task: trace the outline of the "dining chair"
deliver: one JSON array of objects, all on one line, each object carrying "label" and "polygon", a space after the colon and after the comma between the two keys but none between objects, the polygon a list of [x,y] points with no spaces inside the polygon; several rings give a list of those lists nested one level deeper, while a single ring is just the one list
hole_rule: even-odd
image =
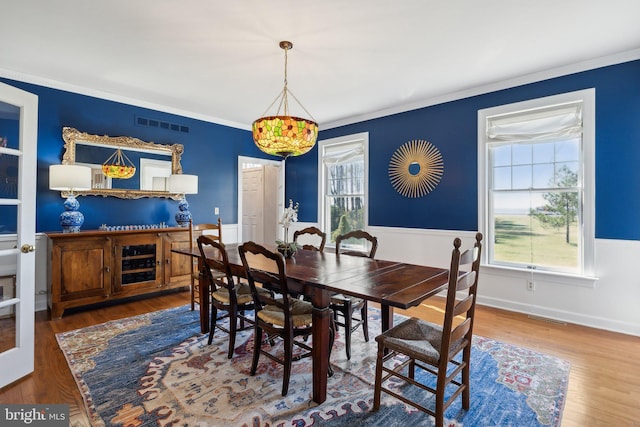
[{"label": "dining chair", "polygon": [[319,228],[311,226],[300,230],[295,230],[293,237],[295,243],[298,243],[298,237],[308,238],[306,237],[313,238],[315,242],[320,238],[320,245],[315,245],[308,243],[301,244],[302,249],[307,250],[315,250],[323,253],[326,242],[326,233],[322,232]]},{"label": "dining chair", "polygon": [[[460,253],[461,242],[459,238],[454,239],[443,324],[436,324],[413,317],[384,332],[376,337],[378,344],[376,367],[373,410],[379,410],[382,391],[434,417],[436,427],[442,427],[444,422],[444,410],[462,393],[462,407],[468,411],[470,404],[470,366],[473,326],[483,234],[477,232],[475,246]],[[417,400],[410,400],[407,394],[401,395],[397,392],[399,387],[398,379],[413,385],[431,394],[416,393],[411,395]],[[416,377],[416,367],[437,379],[435,389],[426,385],[424,379]],[[424,404],[431,395],[435,395],[435,407],[427,408]],[[383,383],[390,379],[394,385],[388,388]],[[457,299],[461,292],[465,296]],[[395,356],[400,356],[401,363],[397,363],[399,359]],[[448,396],[445,401],[445,388]],[[463,357],[457,357],[461,352]]]},{"label": "dining chair", "polygon": [[[211,323],[209,331],[208,344],[211,345],[216,328],[229,335],[228,359],[231,359],[234,351],[236,334],[237,330],[244,330],[251,326],[245,326],[245,321],[253,326],[253,320],[246,316],[246,312],[254,310],[254,302],[249,285],[245,283],[236,283],[232,276],[225,245],[208,235],[202,235],[197,238],[197,243],[202,261],[202,274],[209,286],[211,297]],[[220,321],[227,317],[229,321],[228,329]],[[220,317],[218,311],[225,312]],[[260,289],[260,293],[268,291]],[[238,329],[238,320],[241,324]]]},{"label": "dining chair", "polygon": [[[207,223],[197,224],[193,224],[192,219],[189,220],[189,234],[190,250],[193,252],[197,247],[197,238],[201,235],[205,234],[209,237],[222,244],[222,227],[221,220],[219,217],[216,224]],[[197,267],[198,259],[193,257],[190,267],[191,295],[191,309],[193,312],[196,303],[200,304],[199,295],[199,288],[200,272]]]},{"label": "dining chair", "polygon": [[[334,294],[331,298],[330,307],[334,313],[334,320],[337,326],[342,326],[345,331],[345,347],[347,359],[351,359],[351,334],[362,325],[365,341],[369,342],[368,323],[368,305],[366,300],[342,294]],[[337,236],[335,250],[337,255],[347,255],[374,258],[375,254],[377,250],[378,242],[376,237],[363,230],[356,230]],[[341,249],[342,243],[351,239],[355,239],[364,240],[369,247],[369,251],[347,250]],[[360,313],[360,318],[353,316],[358,310]],[[339,321],[338,315],[342,315],[343,322]]]},{"label": "dining chair", "polygon": [[[292,362],[312,356],[312,347],[302,340],[295,340],[299,337],[308,338],[312,333],[312,315],[313,307],[311,303],[290,296],[287,280],[285,260],[279,252],[273,252],[258,244],[250,241],[244,243],[238,247],[239,253],[247,276],[254,301],[255,311],[253,359],[250,374],[255,375],[260,355],[262,354],[274,361],[283,365],[284,369],[282,391],[282,396],[287,396]],[[276,337],[283,341],[284,357],[279,357],[275,352],[271,353],[264,346],[274,346]],[[258,284],[268,285],[269,289],[274,289],[278,292],[276,296],[259,292]],[[332,321],[330,329],[330,345],[328,354],[329,358],[334,339],[335,327]],[[293,351],[294,345],[301,348],[303,352],[294,356]],[[333,373],[328,359],[329,377]]]}]

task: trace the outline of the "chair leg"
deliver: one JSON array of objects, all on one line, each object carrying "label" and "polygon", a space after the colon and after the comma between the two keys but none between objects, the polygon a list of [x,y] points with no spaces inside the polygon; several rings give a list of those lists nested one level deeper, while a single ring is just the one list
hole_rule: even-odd
[{"label": "chair leg", "polygon": [[335,340],[336,326],[335,322],[331,319],[329,332],[330,334],[330,342],[328,354],[328,376],[331,377],[334,375],[334,372],[330,362],[331,354],[333,346]]},{"label": "chair leg", "polygon": [[378,343],[378,348],[376,364],[375,380],[374,389],[374,399],[373,410],[375,411],[379,410],[380,406],[382,386],[382,368],[384,352],[384,348],[382,344]]},{"label": "chair leg", "polygon": [[208,344],[209,346],[212,342],[215,331],[215,329],[217,318],[217,310],[216,306],[212,304],[211,307],[211,312],[210,327],[208,340]]},{"label": "chair leg", "polygon": [[256,322],[254,329],[254,348],[253,353],[252,364],[250,374],[251,376],[255,375],[259,359],[261,348],[263,331]]},{"label": "chair leg", "polygon": [[362,305],[361,311],[363,331],[365,340],[365,343],[369,341],[368,320],[368,304],[366,300],[364,300],[363,307]]},{"label": "chair leg", "polygon": [[194,284],[192,283],[190,288],[191,292],[190,298],[191,300],[191,311],[194,311],[195,309],[195,293]]},{"label": "chair leg", "polygon": [[235,347],[235,343],[237,328],[237,311],[236,307],[232,306],[229,309],[229,340],[228,359],[232,358]]},{"label": "chair leg", "polygon": [[435,423],[436,427],[444,427],[444,403],[445,395],[444,397],[446,383],[445,379],[446,375],[446,372],[442,374],[439,372],[436,388],[435,415]]},{"label": "chair leg", "polygon": [[462,381],[464,389],[462,393],[462,403],[463,409],[468,410],[470,406],[470,354],[471,348],[469,344],[463,351],[463,363],[465,363],[462,372]]},{"label": "chair leg", "polygon": [[344,311],[343,313],[345,321],[344,320],[345,330],[345,348],[348,361],[351,357],[351,346],[352,324],[353,308],[350,300],[346,300],[343,307]]},{"label": "chair leg", "polygon": [[293,352],[293,337],[289,336],[290,337],[284,337],[284,368],[283,377],[282,396],[286,396],[288,392],[289,383],[290,379],[292,362]]}]

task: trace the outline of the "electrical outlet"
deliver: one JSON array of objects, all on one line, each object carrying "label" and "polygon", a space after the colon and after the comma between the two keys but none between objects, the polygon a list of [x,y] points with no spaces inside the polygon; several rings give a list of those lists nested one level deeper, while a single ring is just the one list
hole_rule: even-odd
[{"label": "electrical outlet", "polygon": [[527,290],[532,292],[535,291],[535,282],[532,280],[527,280]]},{"label": "electrical outlet", "polygon": [[215,207],[214,209],[214,213],[215,215],[219,215],[219,207]]}]

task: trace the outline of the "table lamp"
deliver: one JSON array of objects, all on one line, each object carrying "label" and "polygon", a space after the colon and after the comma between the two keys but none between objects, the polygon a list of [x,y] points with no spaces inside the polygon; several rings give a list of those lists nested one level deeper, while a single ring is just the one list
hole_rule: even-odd
[{"label": "table lamp", "polygon": [[184,194],[178,205],[179,211],[175,216],[176,222],[181,226],[188,226],[191,219],[191,214],[189,210],[189,206],[186,200],[186,194],[198,194],[198,176],[194,175],[180,174],[169,175],[168,182],[169,192],[174,193],[179,193]]},{"label": "table lamp", "polygon": [[68,192],[68,196],[64,204],[65,210],[60,216],[60,223],[64,233],[73,232],[78,232],[84,221],[84,216],[79,210],[80,203],[75,198],[74,191],[83,191],[91,189],[91,179],[92,173],[90,167],[67,164],[61,164],[59,165],[51,165],[49,171],[49,187],[51,190],[64,191]]}]

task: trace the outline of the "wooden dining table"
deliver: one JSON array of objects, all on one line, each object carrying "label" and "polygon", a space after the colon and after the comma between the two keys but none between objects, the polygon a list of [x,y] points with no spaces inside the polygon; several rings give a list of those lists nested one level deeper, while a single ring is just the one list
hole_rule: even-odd
[{"label": "wooden dining table", "polygon": [[[286,272],[290,291],[306,295],[313,305],[313,354],[313,400],[318,403],[326,401],[329,347],[330,342],[329,333],[332,314],[329,307],[331,294],[340,293],[379,303],[381,308],[381,327],[383,332],[393,326],[393,308],[407,309],[418,305],[424,300],[437,294],[446,287],[448,279],[448,269],[352,256],[307,250],[298,250],[294,257],[286,258]],[[200,282],[200,312],[201,329],[204,334],[209,331],[210,300],[208,283]],[[238,244],[227,244],[226,248],[233,276],[247,277],[238,250]],[[174,252],[200,258],[199,250],[173,249]],[[260,268],[260,258],[249,261],[256,268]],[[272,264],[266,263],[264,270],[272,269]],[[270,249],[275,250],[275,245],[267,245]],[[206,256],[216,256],[213,252]]]}]

